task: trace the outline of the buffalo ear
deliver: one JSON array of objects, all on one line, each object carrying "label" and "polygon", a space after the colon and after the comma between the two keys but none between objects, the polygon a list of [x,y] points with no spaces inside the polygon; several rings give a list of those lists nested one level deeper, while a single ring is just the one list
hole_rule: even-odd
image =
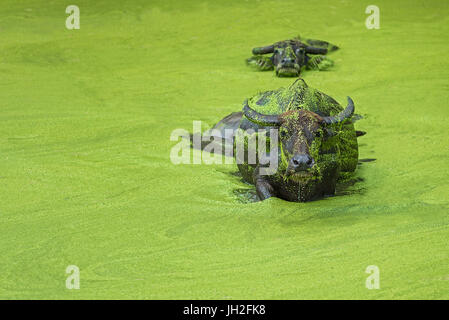
[{"label": "buffalo ear", "polygon": [[254,67],[259,70],[262,71],[273,70],[274,65],[273,64],[272,59],[267,56],[259,55],[255,55],[250,58],[246,59],[246,64],[249,66]]}]

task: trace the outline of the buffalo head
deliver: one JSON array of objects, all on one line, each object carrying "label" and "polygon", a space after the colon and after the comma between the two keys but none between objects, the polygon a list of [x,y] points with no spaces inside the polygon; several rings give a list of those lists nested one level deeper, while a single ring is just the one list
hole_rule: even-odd
[{"label": "buffalo head", "polygon": [[323,117],[313,112],[302,109],[288,111],[279,115],[265,115],[257,112],[249,107],[246,102],[243,112],[247,119],[260,125],[278,128],[281,156],[287,166],[285,170],[282,174],[286,177],[295,177],[299,178],[313,175],[313,170],[316,162],[309,149],[316,140],[320,140],[324,142],[334,135],[330,125],[341,123],[352,116],[354,112],[354,104],[350,97],[348,97],[348,104],[345,110],[334,116],[327,116]]},{"label": "buffalo head", "polygon": [[281,41],[269,46],[253,48],[252,52],[254,55],[273,54],[270,59],[274,66],[277,76],[299,76],[302,66],[307,64],[308,57],[306,54],[327,54],[327,49],[309,46],[298,40],[284,40],[286,41]]}]

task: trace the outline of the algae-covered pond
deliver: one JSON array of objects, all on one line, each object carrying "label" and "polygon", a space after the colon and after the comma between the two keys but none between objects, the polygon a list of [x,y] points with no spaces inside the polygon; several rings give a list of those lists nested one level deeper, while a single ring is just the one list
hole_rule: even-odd
[{"label": "algae-covered pond", "polygon": [[[75,1],[80,10],[80,30],[66,30],[66,2],[2,0],[0,10],[0,298],[47,299],[127,298],[148,299],[449,299],[449,55],[449,3],[445,1],[241,1]],[[355,102],[356,112],[364,116],[355,126],[368,134],[360,139],[360,163],[355,182],[338,196],[307,203],[293,203],[274,198],[261,202],[251,202],[252,187],[240,181],[235,165],[174,165],[170,160],[171,132],[179,128],[192,131],[192,120],[200,120],[210,125],[242,107],[242,102],[256,93],[289,85],[292,78],[276,78],[273,72],[256,72],[243,64],[254,46],[267,45],[299,34],[333,42],[342,48],[331,55],[336,65],[327,71],[307,71],[302,77],[311,86],[325,92],[344,105],[349,94]],[[380,29],[365,28],[365,8],[372,3],[380,8]],[[73,264],[80,268],[80,290],[66,289],[66,267]],[[380,290],[368,290],[365,285],[369,265],[376,265],[380,271]]]}]

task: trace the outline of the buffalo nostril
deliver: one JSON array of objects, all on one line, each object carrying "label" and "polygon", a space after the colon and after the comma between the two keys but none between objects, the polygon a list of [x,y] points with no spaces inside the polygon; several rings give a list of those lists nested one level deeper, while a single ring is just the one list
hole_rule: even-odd
[{"label": "buffalo nostril", "polygon": [[302,171],[310,169],[314,164],[314,160],[313,159],[310,155],[304,154],[294,156],[291,160],[290,165],[295,171]]}]

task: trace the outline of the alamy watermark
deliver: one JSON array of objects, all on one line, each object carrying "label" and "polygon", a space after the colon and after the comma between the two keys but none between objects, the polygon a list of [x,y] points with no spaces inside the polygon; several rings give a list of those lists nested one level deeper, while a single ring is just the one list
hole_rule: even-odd
[{"label": "alamy watermark", "polygon": [[[260,175],[269,175],[278,169],[278,129],[272,128],[268,130],[264,129],[257,130],[251,129],[246,130],[238,129],[225,129],[221,131],[217,129],[208,130],[201,134],[202,121],[193,121],[193,132],[192,136],[186,129],[176,129],[171,133],[170,140],[179,142],[171,148],[170,159],[173,164],[234,164],[234,159],[237,164],[242,164],[246,163],[252,165],[260,164]],[[269,146],[269,152],[267,152],[267,146]]]},{"label": "alamy watermark", "polygon": [[366,288],[371,290],[372,289],[380,289],[380,271],[378,266],[374,265],[370,265],[366,267],[365,273],[370,274],[367,278],[365,284]]},{"label": "alamy watermark", "polygon": [[366,7],[365,12],[365,13],[370,15],[365,19],[365,25],[367,29],[380,29],[380,10],[378,6],[374,5],[370,5]]},{"label": "alamy watermark", "polygon": [[66,13],[70,15],[66,18],[66,28],[70,30],[76,29],[80,29],[80,10],[78,6],[74,5],[68,5],[66,9]]},{"label": "alamy watermark", "polygon": [[66,269],[66,274],[68,274],[68,276],[66,279],[66,288],[70,290],[75,289],[80,289],[80,270],[78,266],[74,265],[68,265]]}]

